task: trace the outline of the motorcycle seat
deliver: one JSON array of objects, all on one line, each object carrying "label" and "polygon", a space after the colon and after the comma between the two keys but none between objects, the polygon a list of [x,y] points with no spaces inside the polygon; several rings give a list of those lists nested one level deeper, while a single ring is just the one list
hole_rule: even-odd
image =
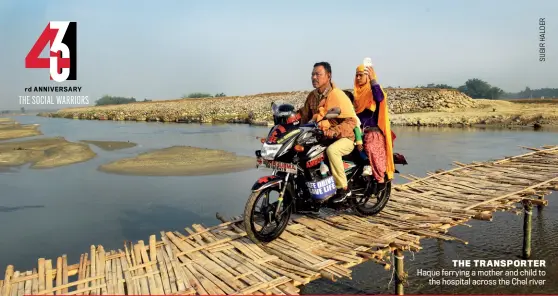
[{"label": "motorcycle seat", "polygon": [[349,161],[356,163],[362,162],[363,161],[367,161],[368,158],[366,157],[364,153],[361,155],[361,153],[356,146],[355,147],[351,153],[342,157],[342,160]]}]

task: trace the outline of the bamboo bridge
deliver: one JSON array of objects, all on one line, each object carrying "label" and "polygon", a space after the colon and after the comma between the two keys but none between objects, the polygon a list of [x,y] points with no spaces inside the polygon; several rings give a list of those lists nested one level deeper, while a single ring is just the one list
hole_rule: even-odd
[{"label": "bamboo bridge", "polygon": [[299,287],[319,278],[334,280],[343,277],[351,278],[351,267],[366,261],[372,261],[391,269],[390,256],[395,256],[395,294],[402,294],[406,277],[403,267],[403,251],[420,251],[420,239],[429,238],[466,242],[447,234],[448,228],[465,223],[471,219],[492,220],[492,213],[499,211],[514,211],[525,214],[523,258],[530,257],[531,227],[531,210],[533,205],[545,206],[548,201],[543,197],[553,190],[558,190],[558,146],[544,146],[540,148],[528,148],[530,153],[488,162],[465,164],[454,162],[455,168],[430,174],[425,177],[404,176],[411,181],[394,187],[391,200],[378,216],[362,218],[350,213],[328,212],[317,217],[295,216],[280,239],[263,246],[254,245],[243,230],[240,216],[229,220],[220,217],[222,224],[208,228],[196,224],[181,231],[161,231],[159,240],[154,234],[145,242],[141,240],[134,244],[124,243],[123,249],[109,251],[100,246],[93,246],[82,254],[78,263],[70,265],[66,254],[55,259],[38,258],[37,267],[30,271],[18,271],[11,265],[7,266],[4,278],[0,283],[0,296],[45,295],[113,295],[182,294],[186,295],[247,294],[300,294]]}]

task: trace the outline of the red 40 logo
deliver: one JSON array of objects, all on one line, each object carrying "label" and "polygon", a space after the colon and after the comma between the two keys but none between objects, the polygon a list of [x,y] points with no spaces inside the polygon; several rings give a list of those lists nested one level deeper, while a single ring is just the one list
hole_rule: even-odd
[{"label": "red 40 logo", "polygon": [[[50,69],[50,80],[61,82],[68,80],[76,80],[76,66],[77,62],[76,57],[76,41],[77,29],[76,22],[62,21],[50,21],[25,58],[25,68],[46,68]],[[49,58],[41,58],[40,54],[49,43],[50,53]]]}]

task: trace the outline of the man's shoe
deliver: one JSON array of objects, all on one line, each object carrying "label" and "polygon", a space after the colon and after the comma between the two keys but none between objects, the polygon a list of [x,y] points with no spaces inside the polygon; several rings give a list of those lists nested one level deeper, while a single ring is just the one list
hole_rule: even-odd
[{"label": "man's shoe", "polygon": [[331,201],[334,203],[339,203],[345,201],[347,197],[351,196],[352,192],[348,189],[347,189],[339,188],[341,189],[337,189],[337,191],[335,195],[332,199]]}]

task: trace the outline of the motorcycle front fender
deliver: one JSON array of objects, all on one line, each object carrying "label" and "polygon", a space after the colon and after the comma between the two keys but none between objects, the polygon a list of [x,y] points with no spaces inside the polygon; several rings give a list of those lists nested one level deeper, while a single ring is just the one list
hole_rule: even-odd
[{"label": "motorcycle front fender", "polygon": [[257,192],[269,187],[278,186],[284,181],[281,177],[274,175],[270,175],[268,176],[264,176],[258,179],[251,188],[252,192]]}]

